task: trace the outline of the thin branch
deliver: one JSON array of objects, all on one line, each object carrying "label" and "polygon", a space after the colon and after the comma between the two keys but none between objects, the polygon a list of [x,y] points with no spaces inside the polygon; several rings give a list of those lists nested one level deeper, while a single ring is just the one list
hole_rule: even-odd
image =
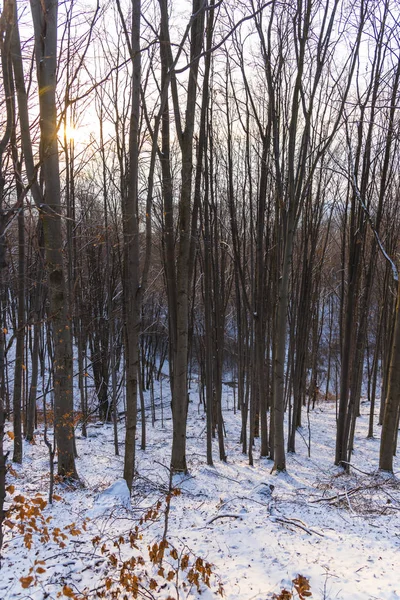
[{"label": "thin branch", "polygon": [[[223,37],[221,41],[209,49],[204,51],[197,56],[190,62],[182,68],[175,70],[175,75],[183,72],[190,68],[195,62],[199,60],[206,55],[214,52],[220,48],[244,22],[252,19],[260,13],[267,7],[274,3],[272,0],[262,5],[259,9],[247,16],[239,20],[227,34]],[[215,7],[216,8],[222,3],[218,3]]]},{"label": "thin branch", "polygon": [[377,242],[379,249],[386,261],[388,261],[391,267],[394,281],[397,283],[399,282],[399,275],[397,267],[386,251],[377,231],[374,224],[370,213],[361,195],[357,182],[352,153],[348,129],[346,133],[349,155],[349,163],[351,170],[352,185],[355,195],[361,206],[365,214],[366,215],[372,231]]},{"label": "thin branch", "polygon": [[224,514],[222,515],[218,515],[209,520],[207,524],[209,525],[218,519],[225,518],[231,518],[238,519],[242,519],[242,517],[241,515],[231,514]]}]

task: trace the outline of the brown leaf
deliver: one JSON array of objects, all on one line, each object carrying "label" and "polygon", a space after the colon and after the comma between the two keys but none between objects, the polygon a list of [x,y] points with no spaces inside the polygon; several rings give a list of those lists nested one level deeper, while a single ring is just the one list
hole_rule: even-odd
[{"label": "brown leaf", "polygon": [[32,576],[28,576],[26,577],[21,577],[20,580],[22,588],[27,589],[32,583],[34,579],[34,577]]},{"label": "brown leaf", "polygon": [[76,597],[74,591],[73,593],[73,589],[66,585],[64,585],[63,590],[63,595],[70,598],[74,598]]},{"label": "brown leaf", "polygon": [[15,525],[15,523],[9,519],[8,519],[4,521],[3,524],[4,525],[9,528],[12,529]]},{"label": "brown leaf", "polygon": [[38,568],[37,566],[36,573],[41,574],[45,573],[46,571],[46,569],[42,567],[39,566]]}]

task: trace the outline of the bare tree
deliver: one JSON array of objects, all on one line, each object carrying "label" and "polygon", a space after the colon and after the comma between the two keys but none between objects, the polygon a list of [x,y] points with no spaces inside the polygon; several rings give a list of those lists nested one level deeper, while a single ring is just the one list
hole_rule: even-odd
[{"label": "bare tree", "polygon": [[[58,452],[58,474],[65,477],[77,478],[74,455],[73,440],[74,436],[73,417],[73,380],[71,322],[67,294],[66,281],[62,250],[60,179],[57,136],[56,75],[57,63],[57,15],[58,3],[53,0],[31,0],[31,7],[35,37],[35,55],[39,93],[40,127],[40,156],[44,187],[43,201],[39,208],[44,230],[46,265],[48,280],[50,304],[50,315],[54,346],[54,372],[55,430]],[[31,143],[26,138],[25,147]],[[20,113],[27,107],[20,106]]]},{"label": "bare tree", "polygon": [[[204,3],[200,0],[192,0],[192,16],[186,31],[191,33],[187,89],[185,107],[185,124],[183,128],[178,99],[176,81],[173,71],[176,63],[172,56],[169,27],[167,0],[159,0],[161,15],[161,37],[163,57],[164,73],[172,74],[171,84],[174,107],[175,127],[181,154],[181,164],[178,226],[179,238],[176,262],[176,270],[168,279],[170,287],[169,296],[169,310],[176,315],[175,323],[171,322],[170,328],[172,347],[172,398],[173,436],[171,466],[174,471],[187,471],[186,451],[186,429],[188,405],[188,342],[189,298],[191,285],[190,276],[191,216],[192,175],[193,167],[193,145],[196,109],[198,72],[204,32]],[[164,191],[169,184],[170,171],[166,164],[164,182]],[[164,112],[163,129],[166,135],[169,125]],[[168,79],[164,84],[168,85]]]}]

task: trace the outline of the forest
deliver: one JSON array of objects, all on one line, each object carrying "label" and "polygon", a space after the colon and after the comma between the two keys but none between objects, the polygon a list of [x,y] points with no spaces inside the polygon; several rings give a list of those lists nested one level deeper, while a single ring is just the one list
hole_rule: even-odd
[{"label": "forest", "polygon": [[400,414],[399,234],[400,230],[400,4],[392,0],[2,0],[0,22],[0,599],[33,598],[217,598],[245,600],[324,598],[393,600],[400,597],[395,565],[400,542],[400,487],[396,454]]}]

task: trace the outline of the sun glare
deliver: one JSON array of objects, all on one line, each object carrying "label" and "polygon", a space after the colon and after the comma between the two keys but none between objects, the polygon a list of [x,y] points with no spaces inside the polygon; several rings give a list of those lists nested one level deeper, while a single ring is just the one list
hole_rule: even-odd
[{"label": "sun glare", "polygon": [[63,131],[63,136],[68,142],[72,141],[76,143],[85,143],[88,137],[87,132],[85,132],[83,128],[77,128],[71,125],[66,125]]}]

